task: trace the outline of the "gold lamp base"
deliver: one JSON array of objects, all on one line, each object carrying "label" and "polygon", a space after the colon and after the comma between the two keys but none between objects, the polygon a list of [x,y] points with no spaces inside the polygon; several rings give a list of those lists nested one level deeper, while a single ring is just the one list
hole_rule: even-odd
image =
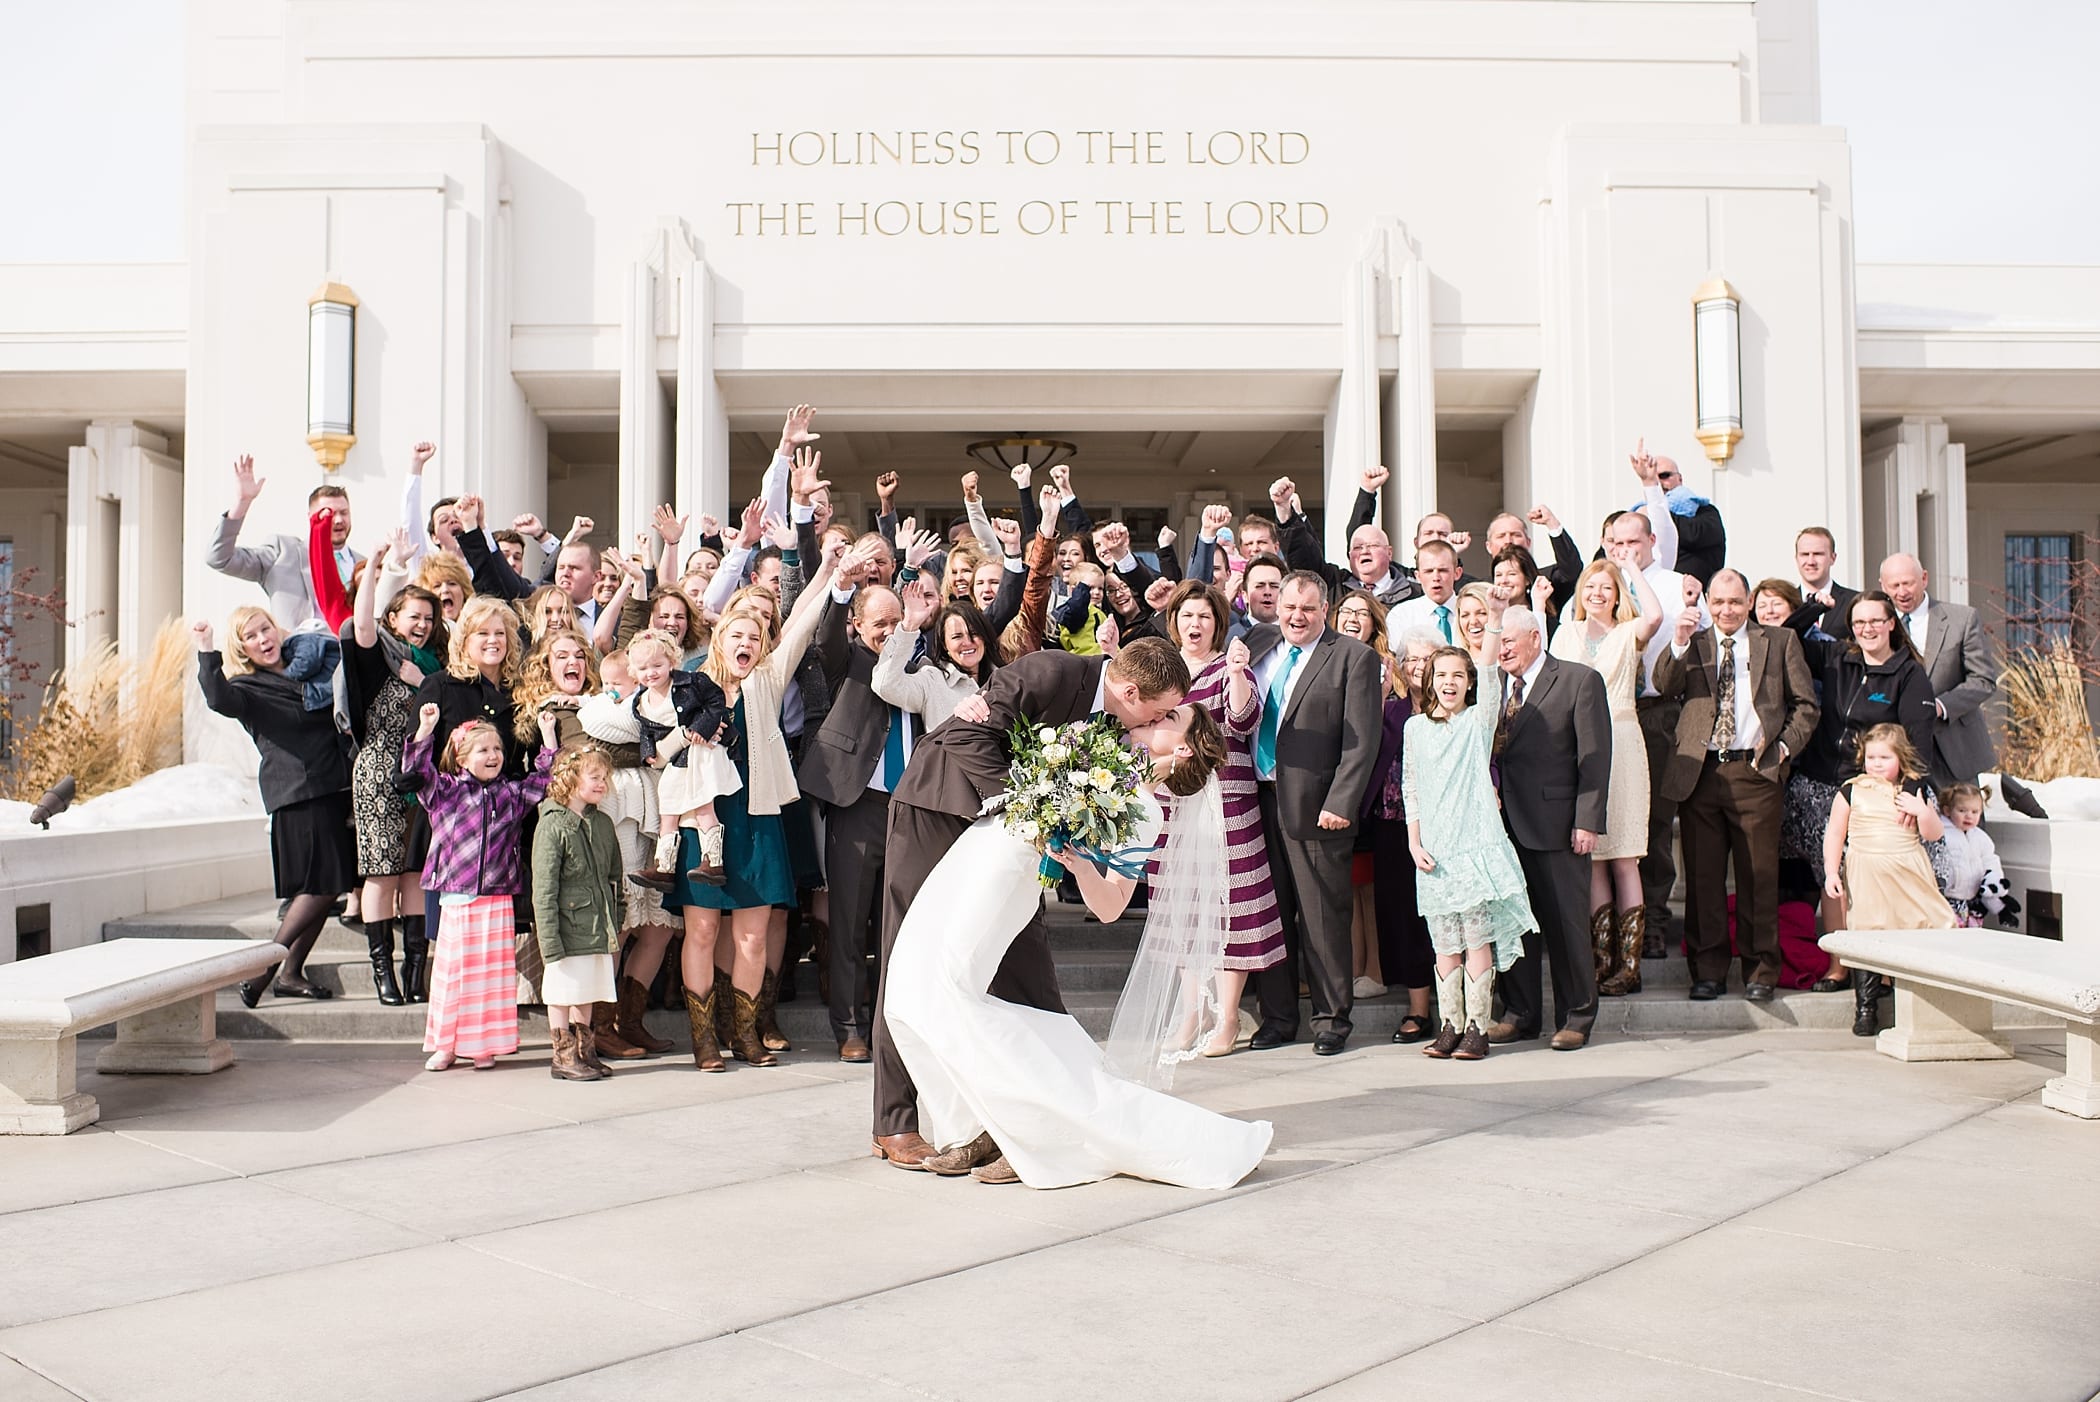
[{"label": "gold lamp base", "polygon": [[1744,436],[1739,428],[1714,427],[1696,430],[1695,436],[1702,445],[1709,460],[1717,465],[1726,463],[1732,456],[1734,449]]},{"label": "gold lamp base", "polygon": [[328,471],[338,470],[345,460],[349,450],[357,441],[355,434],[318,433],[309,435],[307,440],[322,468]]}]

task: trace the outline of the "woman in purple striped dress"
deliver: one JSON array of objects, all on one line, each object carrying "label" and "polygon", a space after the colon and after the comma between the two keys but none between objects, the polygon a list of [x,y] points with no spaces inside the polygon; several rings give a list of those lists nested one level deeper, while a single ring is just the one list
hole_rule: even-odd
[{"label": "woman in purple striped dress", "polygon": [[[1186,699],[1209,710],[1226,737],[1229,758],[1218,772],[1225,826],[1228,902],[1227,946],[1217,988],[1222,1007],[1237,1008],[1250,973],[1281,963],[1285,955],[1284,939],[1261,821],[1251,747],[1259,725],[1262,699],[1253,682],[1245,643],[1224,644],[1229,608],[1222,590],[1203,581],[1187,580],[1175,588],[1162,613],[1193,680]],[[1201,1049],[1206,1056],[1228,1056],[1237,1046],[1238,1018],[1223,1018],[1215,1037]]]}]

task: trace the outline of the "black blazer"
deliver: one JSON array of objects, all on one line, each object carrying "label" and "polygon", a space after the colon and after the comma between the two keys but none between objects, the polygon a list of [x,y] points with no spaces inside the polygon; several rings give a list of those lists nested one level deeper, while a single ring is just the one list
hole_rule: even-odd
[{"label": "black blazer", "polygon": [[331,710],[309,711],[304,708],[304,686],[279,672],[258,671],[230,678],[224,674],[222,654],[215,650],[198,653],[199,682],[209,709],[238,721],[254,741],[261,758],[258,781],[266,812],[350,788],[349,764]]},{"label": "black blazer", "polygon": [[439,722],[433,734],[434,753],[441,755],[455,728],[469,720],[482,719],[494,725],[504,740],[505,751],[504,777],[524,778],[531,757],[540,748],[536,739],[529,745],[519,741],[514,732],[515,704],[508,691],[478,676],[463,680],[443,671],[427,677],[414,698],[415,708],[434,703],[439,707]]},{"label": "black blazer", "polygon": [[1089,717],[1107,658],[1084,657],[1058,651],[1037,651],[998,668],[982,695],[991,712],[985,723],[948,720],[918,741],[894,799],[913,806],[975,820],[985,800],[1004,793],[1011,764],[1010,731],[1017,719],[1054,727]]},{"label": "black blazer", "polygon": [[[1604,832],[1612,752],[1612,728],[1607,694],[1601,675],[1591,668],[1548,657],[1522,705],[1508,718],[1500,759],[1502,805],[1509,828],[1518,845],[1536,851],[1566,851],[1577,828],[1600,834]],[[1498,671],[1499,683],[1492,691],[1482,687],[1483,697],[1502,707],[1511,678]]]}]

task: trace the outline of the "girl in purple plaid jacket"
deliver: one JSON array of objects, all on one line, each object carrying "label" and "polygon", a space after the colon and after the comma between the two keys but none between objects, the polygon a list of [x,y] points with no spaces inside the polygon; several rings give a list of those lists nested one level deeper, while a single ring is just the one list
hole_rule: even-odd
[{"label": "girl in purple plaid jacket", "polygon": [[427,1070],[442,1071],[459,1059],[471,1059],[476,1069],[488,1069],[497,1055],[517,1051],[514,896],[522,889],[522,834],[524,821],[547,791],[556,748],[555,717],[550,710],[540,716],[544,745],[531,772],[523,779],[504,779],[504,739],[487,721],[470,721],[453,730],[441,760],[433,766],[433,738],[440,708],[428,703],[420,709],[418,730],[405,747],[403,770],[422,778],[421,796],[432,831],[424,888],[439,893],[441,916],[426,1022]]}]

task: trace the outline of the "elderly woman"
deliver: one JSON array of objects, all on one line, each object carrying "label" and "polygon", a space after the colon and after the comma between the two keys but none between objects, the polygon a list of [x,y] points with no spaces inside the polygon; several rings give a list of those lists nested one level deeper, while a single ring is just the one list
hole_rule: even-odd
[{"label": "elderly woman", "polygon": [[1436,1031],[1429,1012],[1435,957],[1427,925],[1416,908],[1415,865],[1411,855],[1402,783],[1403,742],[1406,723],[1414,712],[1413,697],[1426,685],[1428,661],[1444,643],[1434,628],[1419,624],[1402,634],[1387,678],[1378,760],[1360,812],[1360,827],[1369,833],[1377,878],[1373,890],[1376,955],[1380,968],[1407,990],[1408,1008],[1391,1040],[1405,1045],[1427,1040]]},{"label": "elderly woman", "polygon": [[1553,634],[1551,651],[1557,659],[1591,667],[1604,679],[1612,723],[1612,757],[1605,831],[1598,836],[1591,866],[1591,931],[1599,993],[1610,997],[1641,991],[1641,959],[1647,932],[1647,914],[1640,874],[1640,860],[1647,852],[1650,798],[1647,756],[1637,710],[1643,651],[1664,621],[1663,605],[1642,570],[1614,545],[1615,558],[1593,562],[1583,571],[1560,627]]},{"label": "elderly woman", "polygon": [[[1214,585],[1190,578],[1175,587],[1161,612],[1192,679],[1186,701],[1209,712],[1225,738],[1226,761],[1216,772],[1222,804],[1227,868],[1227,943],[1216,986],[1220,1007],[1237,1009],[1251,973],[1275,966],[1285,958],[1286,948],[1260,811],[1252,749],[1261,721],[1263,698],[1253,681],[1249,653],[1243,640],[1226,641],[1232,613],[1223,593]],[[1214,1036],[1201,1050],[1205,1056],[1220,1057],[1234,1052],[1240,1030],[1236,1016],[1222,1019]]]},{"label": "elderly woman", "polygon": [[327,999],[333,992],[304,978],[304,964],[335,901],[356,885],[356,857],[351,836],[350,768],[330,708],[308,709],[305,685],[287,675],[282,654],[284,633],[266,609],[242,606],[230,615],[226,655],[214,649],[211,625],[200,620],[191,627],[198,651],[199,683],[209,708],[240,723],[260,752],[259,785],[269,824],[275,893],[288,901],[275,940],[286,952],[273,982],[268,974],[238,985],[245,1006],[256,1007],[266,987],[281,997]]},{"label": "elderly woman", "polygon": [[1753,593],[1753,614],[1757,623],[1774,627],[1785,627],[1795,611],[1801,607],[1802,597],[1798,588],[1790,581],[1776,577],[1765,579],[1757,584]]},{"label": "elderly woman", "polygon": [[[794,879],[780,810],[799,796],[780,718],[784,694],[816,630],[841,549],[832,546],[799,598],[776,646],[767,621],[751,604],[732,598],[716,628],[703,669],[722,689],[737,731],[727,747],[744,785],[742,791],[716,799],[716,813],[724,828],[726,882],[721,886],[702,885],[682,876],[664,901],[665,908],[681,913],[685,931],[681,968],[697,1063],[703,1071],[727,1069],[715,1047],[715,950],[726,913],[733,945],[731,1052],[751,1066],[772,1066],[778,1060],[760,1038],[758,1003],[767,971],[767,940],[771,909],[795,901]],[[697,832],[680,829],[679,872],[698,866]]]},{"label": "elderly woman", "polygon": [[[344,629],[342,657],[345,707],[358,748],[352,767],[352,797],[365,932],[379,1002],[389,1006],[427,1000],[427,942],[420,874],[427,855],[430,830],[422,809],[401,787],[403,746],[415,727],[414,695],[425,679],[443,669],[448,640],[437,597],[418,585],[401,585],[375,620],[376,583],[387,566],[390,544],[381,544],[360,576],[352,617]],[[392,965],[395,925],[402,934],[403,958],[398,983]]]},{"label": "elderly woman", "polygon": [[[946,721],[961,702],[986,687],[999,663],[997,642],[983,613],[968,600],[951,600],[944,605],[929,582],[916,579],[903,588],[903,621],[887,638],[871,677],[871,688],[879,698],[918,717],[917,733],[924,734]],[[924,661],[916,669],[910,666],[924,638]]]}]

